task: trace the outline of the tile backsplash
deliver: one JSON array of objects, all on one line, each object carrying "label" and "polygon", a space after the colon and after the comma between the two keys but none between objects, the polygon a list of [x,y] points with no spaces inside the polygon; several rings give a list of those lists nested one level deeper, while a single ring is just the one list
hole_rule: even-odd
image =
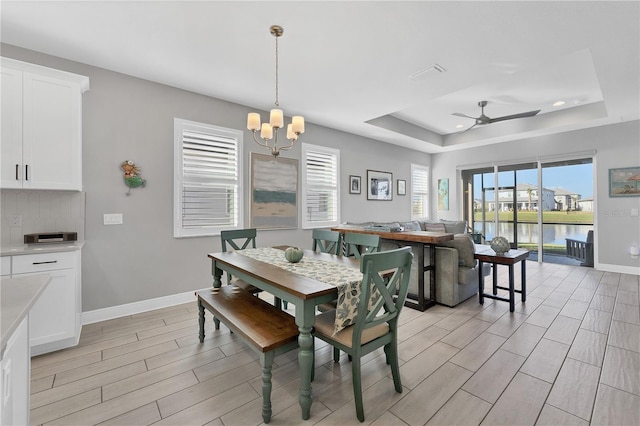
[{"label": "tile backsplash", "polygon": [[[41,232],[58,232],[65,231],[78,233],[78,241],[84,241],[85,233],[85,202],[86,196],[85,192],[67,191],[21,190],[12,190],[6,189],[0,191],[1,196],[0,207],[1,211],[0,244],[23,244],[25,234]],[[13,218],[22,223],[14,223]]]}]

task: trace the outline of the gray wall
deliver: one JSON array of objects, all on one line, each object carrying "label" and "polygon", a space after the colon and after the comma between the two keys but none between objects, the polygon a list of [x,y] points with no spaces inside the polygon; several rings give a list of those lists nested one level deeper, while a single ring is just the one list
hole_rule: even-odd
[{"label": "gray wall", "polygon": [[[206,253],[220,250],[219,237],[173,239],[173,117],[244,130],[250,108],[94,67],[3,44],[2,56],[89,76],[91,88],[83,97],[83,184],[86,195],[85,245],[82,254],[83,312],[190,291],[211,285],[211,272]],[[366,169],[390,171],[395,179],[410,179],[410,162],[429,165],[429,155],[308,123],[301,141],[341,149],[341,221],[394,220],[410,218],[410,196],[395,196],[393,201],[366,201]],[[310,247],[310,231],[298,230],[258,231],[259,245],[289,244]],[[148,181],[146,187],[133,189],[128,197],[119,165],[123,160],[133,160],[140,168],[140,175]],[[348,175],[362,175],[363,190],[361,195],[348,194]],[[244,164],[248,166],[250,151],[265,153],[253,142],[250,132],[245,130]],[[103,225],[104,213],[123,213],[124,225]],[[294,149],[285,153],[285,157],[300,158],[300,144]],[[245,166],[245,182],[248,182],[248,167]],[[249,226],[248,214],[244,225]]]},{"label": "gray wall", "polygon": [[[450,210],[446,212],[433,210],[433,215],[451,219],[462,216],[461,205],[460,184],[456,180],[458,168],[470,168],[508,162],[515,164],[525,161],[535,161],[539,158],[555,156],[560,157],[586,151],[595,151],[594,170],[594,198],[595,202],[594,231],[596,242],[596,267],[603,269],[640,274],[640,259],[631,257],[628,251],[632,243],[640,244],[640,217],[631,217],[631,209],[640,209],[640,197],[610,198],[608,190],[608,170],[612,168],[640,166],[640,121],[634,121],[526,139],[447,153],[433,155],[432,180],[435,184],[439,178],[450,178]],[[437,188],[431,185],[435,195]]]}]

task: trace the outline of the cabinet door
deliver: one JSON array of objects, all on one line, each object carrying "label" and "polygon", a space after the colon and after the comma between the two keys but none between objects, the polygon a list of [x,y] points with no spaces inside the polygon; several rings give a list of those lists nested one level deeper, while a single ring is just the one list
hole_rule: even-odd
[{"label": "cabinet door", "polygon": [[30,359],[28,335],[29,316],[26,316],[9,339],[2,355],[1,368],[0,385],[1,389],[0,408],[1,425],[27,425],[29,418],[30,371]]},{"label": "cabinet door", "polygon": [[[51,275],[51,281],[30,311],[30,343],[32,347],[75,337],[76,333],[76,307],[78,295],[76,289],[76,269],[64,269],[42,272]],[[25,276],[35,274],[23,274]]]},{"label": "cabinet door", "polygon": [[1,108],[1,160],[0,170],[1,176],[0,186],[3,188],[22,188],[23,171],[22,148],[22,109],[23,105],[22,86],[22,71],[12,69],[3,66],[1,72],[0,88]]},{"label": "cabinet door", "polygon": [[24,72],[23,83],[23,156],[25,171],[23,187],[38,189],[64,189],[81,190],[81,163],[82,159],[81,144],[81,88],[77,83],[40,75]]}]

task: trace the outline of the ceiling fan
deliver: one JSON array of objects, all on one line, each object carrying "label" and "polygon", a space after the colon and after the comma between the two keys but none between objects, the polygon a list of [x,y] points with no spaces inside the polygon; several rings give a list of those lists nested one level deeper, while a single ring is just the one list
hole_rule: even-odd
[{"label": "ceiling fan", "polygon": [[475,120],[475,124],[464,131],[469,130],[477,125],[484,125],[493,123],[503,121],[522,118],[532,117],[538,114],[542,110],[535,110],[522,113],[492,118],[489,117],[484,114],[484,108],[488,102],[486,101],[481,101],[477,103],[481,110],[481,115],[478,117],[472,117],[465,114],[459,113],[453,113],[453,115],[466,118],[470,118]]}]

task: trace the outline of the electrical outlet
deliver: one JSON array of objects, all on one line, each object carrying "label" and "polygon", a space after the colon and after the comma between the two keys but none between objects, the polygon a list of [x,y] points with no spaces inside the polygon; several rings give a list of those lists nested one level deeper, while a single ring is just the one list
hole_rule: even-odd
[{"label": "electrical outlet", "polygon": [[10,226],[13,227],[21,227],[22,225],[22,216],[20,215],[14,215],[10,216]]},{"label": "electrical outlet", "polygon": [[103,217],[103,221],[104,225],[114,225],[123,224],[123,215],[121,214],[104,214]]}]

